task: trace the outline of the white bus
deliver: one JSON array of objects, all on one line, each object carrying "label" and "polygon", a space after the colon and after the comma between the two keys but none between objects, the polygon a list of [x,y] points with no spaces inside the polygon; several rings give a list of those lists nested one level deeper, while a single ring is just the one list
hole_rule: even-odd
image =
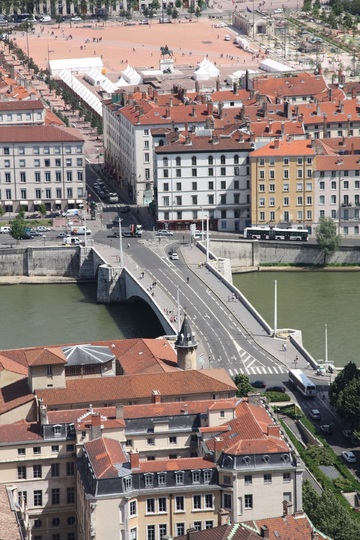
[{"label": "white bus", "polygon": [[244,233],[244,238],[250,239],[269,240],[301,241],[307,241],[309,233],[307,229],[293,229],[289,228],[289,229],[273,227],[266,226],[262,226],[256,227],[249,227],[245,228]]},{"label": "white bus", "polygon": [[316,387],[304,373],[299,369],[294,369],[289,371],[289,382],[302,393],[302,395],[308,398],[312,398],[316,396]]}]

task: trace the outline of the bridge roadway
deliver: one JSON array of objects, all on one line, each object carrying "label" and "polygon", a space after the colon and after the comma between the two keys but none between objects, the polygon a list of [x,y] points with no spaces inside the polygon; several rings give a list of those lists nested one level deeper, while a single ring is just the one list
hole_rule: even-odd
[{"label": "bridge roadway", "polygon": [[[277,380],[290,369],[296,367],[303,369],[307,367],[307,359],[287,340],[285,350],[281,349],[284,341],[280,339],[274,339],[240,301],[230,299],[232,292],[225,283],[207,268],[198,264],[205,263],[206,258],[200,249],[189,244],[184,244],[172,237],[159,239],[152,233],[147,232],[146,238],[138,239],[123,239],[123,250],[124,266],[141,282],[142,286],[149,290],[149,303],[155,302],[163,312],[168,311],[169,319],[177,315],[177,295],[181,309],[180,324],[185,310],[199,343],[198,352],[198,368],[224,367],[232,377],[239,373],[255,378],[262,379],[264,375],[274,375]],[[95,241],[94,247],[109,264],[119,266],[119,249]],[[179,261],[170,261],[168,255],[170,247],[176,247],[179,255]],[[179,331],[179,322],[173,322],[174,334]],[[150,289],[155,281],[157,286]],[[144,271],[144,279],[139,278]]]}]

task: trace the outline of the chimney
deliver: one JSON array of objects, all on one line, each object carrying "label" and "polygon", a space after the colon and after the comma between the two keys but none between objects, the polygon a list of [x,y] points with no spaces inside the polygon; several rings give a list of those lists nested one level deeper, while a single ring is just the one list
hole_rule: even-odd
[{"label": "chimney", "polygon": [[332,88],[329,88],[328,91],[328,100],[331,101],[332,101]]},{"label": "chimney", "polygon": [[156,100],[157,102],[158,96],[158,91],[156,90],[153,91],[153,96],[154,100]]},{"label": "chimney", "polygon": [[170,118],[170,109],[171,108],[167,107],[165,109],[165,118]]},{"label": "chimney", "polygon": [[245,88],[248,92],[249,88],[249,70],[246,70],[245,75]]},{"label": "chimney", "polygon": [[271,424],[267,426],[267,435],[269,436],[276,437],[280,438],[280,429],[279,425],[275,424]]},{"label": "chimney", "polygon": [[153,403],[161,403],[161,394],[159,390],[153,390],[152,393]]},{"label": "chimney", "polygon": [[123,404],[119,403],[117,403],[115,407],[115,415],[116,419],[123,419],[124,417],[124,408]]},{"label": "chimney", "polygon": [[186,537],[187,535],[187,540],[195,540],[197,535],[197,529],[191,528],[192,529],[188,529],[187,532]]},{"label": "chimney", "polygon": [[93,414],[91,420],[92,420],[91,433],[91,440],[101,438],[102,434],[102,430],[101,419],[100,415],[96,414]]},{"label": "chimney", "polygon": [[41,404],[39,399],[39,405],[40,405],[39,409],[40,415],[40,422],[41,426],[46,425],[49,423],[48,420],[47,410],[47,406],[44,404],[42,398],[41,400]]},{"label": "chimney", "polygon": [[290,108],[289,103],[286,99],[286,101],[284,101],[284,117],[289,118]]},{"label": "chimney", "polygon": [[237,82],[234,82],[233,85],[233,93],[236,95],[238,91],[238,89]]},{"label": "chimney", "polygon": [[279,149],[280,147],[280,140],[277,138],[276,138],[273,143],[273,148],[275,149]]},{"label": "chimney", "polygon": [[198,94],[200,90],[200,86],[198,81],[196,79],[195,84],[195,90],[196,94]]},{"label": "chimney", "polygon": [[270,533],[269,529],[267,525],[262,525],[260,528],[260,534],[261,538],[268,539],[270,538]]},{"label": "chimney", "polygon": [[355,98],[356,100],[356,88],[354,87],[352,87],[351,93],[353,101]]},{"label": "chimney", "polygon": [[314,530],[312,530],[311,533],[311,540],[318,540],[319,536],[318,537],[318,532]]},{"label": "chimney", "polygon": [[262,103],[262,109],[263,117],[265,118],[267,115],[267,102],[266,98],[265,98]]},{"label": "chimney", "polygon": [[130,464],[131,470],[135,470],[140,468],[139,462],[140,464],[139,456],[139,452],[135,451],[131,451],[130,454]]},{"label": "chimney", "polygon": [[261,402],[260,399],[260,395],[261,394],[253,392],[255,393],[249,393],[248,396],[248,401],[249,405],[258,406],[260,406]]},{"label": "chimney", "polygon": [[221,100],[218,104],[218,113],[219,119],[222,119],[223,113],[223,103]]},{"label": "chimney", "polygon": [[221,507],[218,511],[218,527],[225,525],[227,525],[229,520],[229,512],[226,510],[222,508]]},{"label": "chimney", "polygon": [[288,501],[284,500],[283,503],[283,517],[291,515],[291,513],[292,503]]},{"label": "chimney", "polygon": [[143,116],[144,114],[144,109],[141,107],[139,107],[139,118]]},{"label": "chimney", "polygon": [[142,99],[146,99],[146,93],[144,90],[142,93]]},{"label": "chimney", "polygon": [[323,115],[323,137],[326,138],[327,132],[327,116],[325,112]]},{"label": "chimney", "polygon": [[173,96],[170,96],[169,101],[169,106],[172,107],[173,105]]},{"label": "chimney", "polygon": [[192,110],[192,116],[195,117],[196,117],[196,107],[193,107]]},{"label": "chimney", "polygon": [[221,437],[215,437],[214,442],[214,461],[217,462],[222,452],[223,440]]},{"label": "chimney", "polygon": [[210,117],[211,116],[213,115],[213,103],[210,99],[207,103],[207,113]]},{"label": "chimney", "polygon": [[220,81],[219,76],[216,80],[216,91],[220,91]]},{"label": "chimney", "polygon": [[340,112],[343,113],[344,111],[344,103],[341,101],[340,100],[339,106]]},{"label": "chimney", "polygon": [[202,94],[201,97],[201,102],[204,106],[206,104],[207,100],[207,96],[204,94]]},{"label": "chimney", "polygon": [[354,155],[354,143],[351,143],[350,155]]},{"label": "chimney", "polygon": [[285,131],[285,122],[281,122],[281,134],[284,135]]},{"label": "chimney", "polygon": [[315,139],[313,138],[311,138],[311,148],[315,148]]},{"label": "chimney", "polygon": [[272,133],[272,120],[270,119],[268,123],[268,132],[271,133]]},{"label": "chimney", "polygon": [[316,108],[316,115],[319,116],[321,115],[320,103],[318,102],[317,101]]},{"label": "chimney", "polygon": [[219,144],[219,139],[217,135],[213,134],[212,137],[211,141],[213,145]]}]

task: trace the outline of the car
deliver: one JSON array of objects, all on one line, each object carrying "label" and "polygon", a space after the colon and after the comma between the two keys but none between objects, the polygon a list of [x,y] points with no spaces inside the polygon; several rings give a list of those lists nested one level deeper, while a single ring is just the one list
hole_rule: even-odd
[{"label": "car", "polygon": [[127,206],[122,207],[120,211],[122,212],[120,213],[129,213],[131,211],[131,207],[127,205]]},{"label": "car", "polygon": [[78,22],[82,21],[82,18],[78,16],[74,16],[73,18],[72,16],[70,20],[73,22]]},{"label": "car", "polygon": [[140,20],[139,23],[141,25],[149,25],[149,20],[147,19],[143,19],[145,20]]},{"label": "car", "polygon": [[157,231],[156,235],[162,237],[162,236],[166,237],[169,236],[173,236],[173,231],[171,231],[167,229],[162,229]]},{"label": "car", "polygon": [[169,253],[168,251],[169,255],[171,255],[177,253],[177,252],[176,248],[170,248]]},{"label": "car", "polygon": [[57,236],[57,238],[64,238],[68,236],[69,235],[65,232],[60,232]]},{"label": "car", "polygon": [[224,23],[217,23],[216,25],[215,23],[215,28],[222,28],[226,27],[226,24]]},{"label": "car", "polygon": [[251,386],[255,388],[266,388],[266,384],[265,381],[261,380],[258,380],[251,382]]},{"label": "car", "polygon": [[286,388],[283,386],[271,386],[273,387],[268,387],[266,390],[266,392],[279,392],[284,393],[286,392]]},{"label": "car", "polygon": [[274,10],[274,14],[278,14],[283,12],[283,9],[282,8],[278,8]]},{"label": "car", "polygon": [[349,439],[352,439],[353,437],[353,431],[348,429],[344,429],[346,430],[342,430],[344,431],[342,432],[345,437],[345,438]]},{"label": "car", "polygon": [[170,255],[170,260],[179,260],[179,257],[177,253],[175,252]]},{"label": "car", "polygon": [[50,230],[51,229],[45,226],[38,226],[36,229],[36,231],[40,233],[49,232]]},{"label": "car", "polygon": [[226,34],[228,35],[225,35],[224,40],[227,41],[231,41],[231,39],[230,35]]},{"label": "car", "polygon": [[317,409],[311,409],[309,412],[309,416],[314,420],[321,420],[321,414],[319,410]]},{"label": "car", "polygon": [[101,199],[105,199],[106,197],[106,193],[104,191],[100,190],[99,192],[98,190],[98,195]]},{"label": "car", "polygon": [[349,451],[343,451],[341,455],[342,455],[343,459],[349,463],[354,463],[357,461],[356,457],[353,452]]},{"label": "car", "polygon": [[321,430],[324,435],[331,435],[333,434],[331,426],[327,424],[323,424],[325,425],[320,425],[319,429]]},{"label": "car", "polygon": [[35,237],[32,234],[28,233],[24,233],[24,235],[20,238],[23,240],[27,240],[32,239]]}]

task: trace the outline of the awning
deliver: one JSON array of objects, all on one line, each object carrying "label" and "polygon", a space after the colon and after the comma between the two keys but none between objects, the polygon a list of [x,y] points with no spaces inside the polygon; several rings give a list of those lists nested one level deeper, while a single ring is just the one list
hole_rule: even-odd
[{"label": "awning", "polygon": [[34,205],[38,205],[42,204],[42,201],[40,200],[35,200],[34,203]]},{"label": "awning", "polygon": [[76,203],[83,203],[83,199],[78,199],[77,198]]},{"label": "awning", "polygon": [[55,204],[61,204],[61,200],[55,200]]},{"label": "awning", "polygon": [[28,201],[21,200],[20,202],[20,206],[23,205],[28,205],[29,204]]},{"label": "awning", "polygon": [[13,201],[9,200],[6,200],[4,203],[5,206],[12,205],[13,205]]},{"label": "awning", "polygon": [[75,200],[68,200],[68,204],[75,204]]}]

